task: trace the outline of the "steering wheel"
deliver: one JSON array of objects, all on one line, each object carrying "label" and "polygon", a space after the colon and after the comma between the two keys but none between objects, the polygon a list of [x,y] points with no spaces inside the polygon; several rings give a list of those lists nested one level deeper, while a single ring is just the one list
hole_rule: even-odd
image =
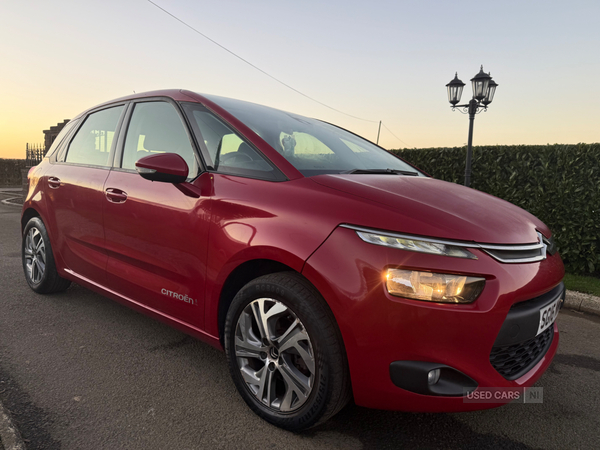
[{"label": "steering wheel", "polygon": [[220,156],[220,163],[222,164],[231,163],[252,162],[253,160],[250,156],[244,153],[235,152],[231,152]]}]

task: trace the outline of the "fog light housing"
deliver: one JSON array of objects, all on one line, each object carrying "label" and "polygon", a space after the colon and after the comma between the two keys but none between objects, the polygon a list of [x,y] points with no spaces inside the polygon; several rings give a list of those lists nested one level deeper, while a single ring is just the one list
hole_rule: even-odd
[{"label": "fog light housing", "polygon": [[385,276],[387,290],[392,295],[407,298],[426,301],[445,303],[470,303],[476,300],[481,293],[485,285],[485,278],[416,271],[397,269],[388,269]]}]

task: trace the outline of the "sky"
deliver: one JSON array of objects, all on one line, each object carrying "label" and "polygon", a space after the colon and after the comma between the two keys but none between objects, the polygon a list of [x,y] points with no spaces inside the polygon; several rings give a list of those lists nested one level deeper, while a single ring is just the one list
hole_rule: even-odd
[{"label": "sky", "polygon": [[600,142],[600,0],[508,0],[494,1],[360,0],[251,0],[152,0],[156,3],[244,59],[297,90],[335,109],[330,109],[278,83],[164,13],[147,0],[1,0],[0,5],[0,158],[25,158],[25,143],[43,143],[42,131],[97,104],[135,92],[177,88],[241,99],[336,123],[375,142],[380,119],[383,123],[379,142],[385,149],[465,146],[468,132],[468,117],[450,108],[445,86],[456,74],[466,83],[463,102],[473,96],[469,80],[483,67],[499,85],[492,105],[475,119],[473,145],[551,144]]}]

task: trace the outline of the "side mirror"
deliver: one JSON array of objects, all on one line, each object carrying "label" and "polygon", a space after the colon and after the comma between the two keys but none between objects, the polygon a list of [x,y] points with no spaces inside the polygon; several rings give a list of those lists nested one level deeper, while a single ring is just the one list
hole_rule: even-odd
[{"label": "side mirror", "polygon": [[175,184],[184,182],[188,176],[189,170],[186,162],[180,155],[173,153],[161,153],[143,157],[136,162],[136,170],[142,177],[148,180],[171,183]]}]

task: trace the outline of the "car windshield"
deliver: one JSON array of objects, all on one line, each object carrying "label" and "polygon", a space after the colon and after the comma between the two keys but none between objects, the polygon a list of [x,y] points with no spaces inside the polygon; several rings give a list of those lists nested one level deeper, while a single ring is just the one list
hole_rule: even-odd
[{"label": "car windshield", "polygon": [[338,173],[354,173],[358,174],[373,173],[415,175],[424,176],[421,172],[394,155],[358,136],[328,123],[256,104],[210,95],[204,96],[222,107],[248,126],[283,156],[305,176]]}]

